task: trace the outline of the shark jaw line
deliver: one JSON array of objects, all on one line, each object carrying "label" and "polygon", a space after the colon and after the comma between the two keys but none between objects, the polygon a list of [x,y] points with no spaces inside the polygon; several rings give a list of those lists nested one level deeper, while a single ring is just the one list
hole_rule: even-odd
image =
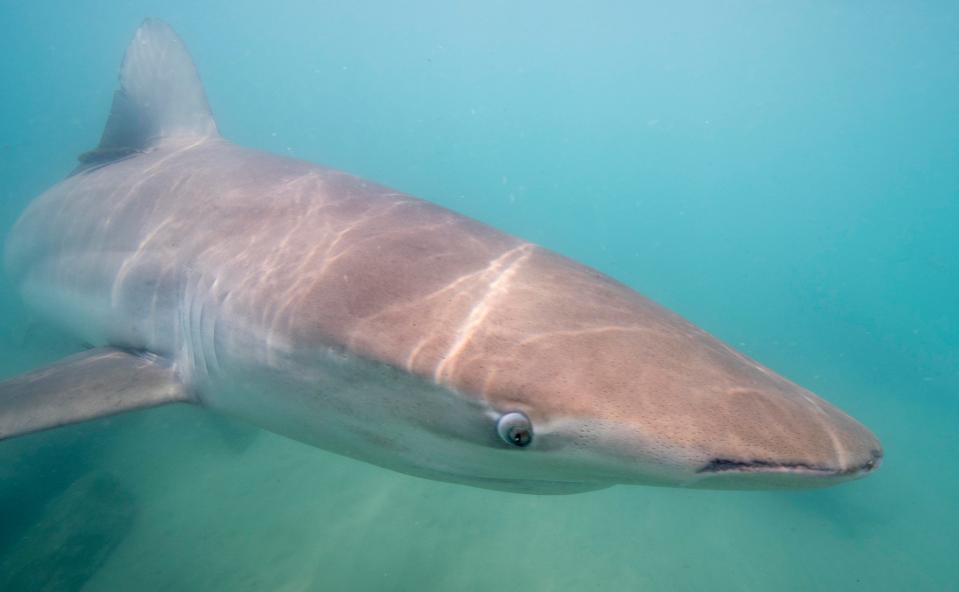
[{"label": "shark jaw line", "polygon": [[877,450],[872,452],[871,458],[863,464],[843,469],[800,462],[774,462],[755,459],[747,460],[739,460],[724,458],[713,458],[697,471],[698,474],[755,473],[783,473],[834,476],[865,474],[873,471],[881,465],[882,454]]},{"label": "shark jaw line", "polygon": [[801,463],[780,463],[758,460],[735,460],[723,458],[714,458],[696,472],[700,474],[743,473],[801,473],[825,475],[837,474],[837,470],[828,467],[812,465]]}]

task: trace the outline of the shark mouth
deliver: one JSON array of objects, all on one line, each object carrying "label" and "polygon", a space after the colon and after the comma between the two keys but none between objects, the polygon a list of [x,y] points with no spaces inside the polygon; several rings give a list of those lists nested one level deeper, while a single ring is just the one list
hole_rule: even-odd
[{"label": "shark mouth", "polygon": [[696,473],[725,473],[732,472],[743,473],[760,472],[764,473],[775,472],[799,472],[829,475],[839,472],[832,468],[804,463],[781,463],[759,460],[737,460],[722,458],[716,458],[709,461],[706,465],[699,469]]},{"label": "shark mouth", "polygon": [[882,455],[880,451],[876,450],[871,453],[871,458],[859,466],[850,467],[845,469],[799,462],[776,462],[761,460],[739,460],[723,458],[714,458],[696,472],[699,473],[770,473],[801,473],[821,475],[849,475],[871,471],[878,467]]}]

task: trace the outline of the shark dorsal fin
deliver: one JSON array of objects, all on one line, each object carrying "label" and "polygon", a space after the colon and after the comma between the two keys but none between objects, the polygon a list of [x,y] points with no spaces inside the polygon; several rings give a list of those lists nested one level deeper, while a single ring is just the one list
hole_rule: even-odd
[{"label": "shark dorsal fin", "polygon": [[110,115],[97,148],[80,156],[81,167],[102,164],[151,148],[173,139],[200,139],[218,136],[217,128],[196,68],[184,43],[171,27],[159,19],[149,18],[139,27],[126,51],[119,75],[120,88],[115,92]]}]

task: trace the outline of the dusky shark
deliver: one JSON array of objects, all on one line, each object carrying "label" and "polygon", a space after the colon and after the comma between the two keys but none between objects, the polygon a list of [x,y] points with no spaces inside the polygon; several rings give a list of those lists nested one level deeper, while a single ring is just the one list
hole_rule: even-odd
[{"label": "dusky shark", "polygon": [[336,453],[420,477],[503,490],[533,493],[573,493],[623,484],[746,489],[820,487],[861,477],[877,469],[883,453],[876,437],[848,415],[611,278],[562,256],[425,201],[336,170],[237,146],[220,137],[194,64],[178,35],[161,20],[147,19],[127,49],[108,121],[98,148],[81,156],[78,170],[31,203],[7,238],[5,264],[27,303],[95,348],[0,384],[0,439],[126,411],[175,402],[194,403]]}]

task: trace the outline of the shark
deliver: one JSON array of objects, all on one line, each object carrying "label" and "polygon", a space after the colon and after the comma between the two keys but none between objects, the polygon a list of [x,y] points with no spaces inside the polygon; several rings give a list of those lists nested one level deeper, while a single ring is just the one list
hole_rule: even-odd
[{"label": "shark", "polygon": [[538,494],[574,493],[627,484],[716,489],[782,489],[823,487],[862,477],[878,469],[884,452],[873,433],[838,408],[721,342],[669,310],[594,269],[427,201],[341,171],[236,145],[221,137],[191,55],[172,27],[157,19],[147,19],[136,31],[123,60],[110,113],[98,147],[80,156],[77,170],[30,203],[7,237],[4,265],[23,298],[39,315],[90,344],[85,351],[0,383],[0,439],[164,404],[191,403],[329,451],[414,476],[498,490]]}]

